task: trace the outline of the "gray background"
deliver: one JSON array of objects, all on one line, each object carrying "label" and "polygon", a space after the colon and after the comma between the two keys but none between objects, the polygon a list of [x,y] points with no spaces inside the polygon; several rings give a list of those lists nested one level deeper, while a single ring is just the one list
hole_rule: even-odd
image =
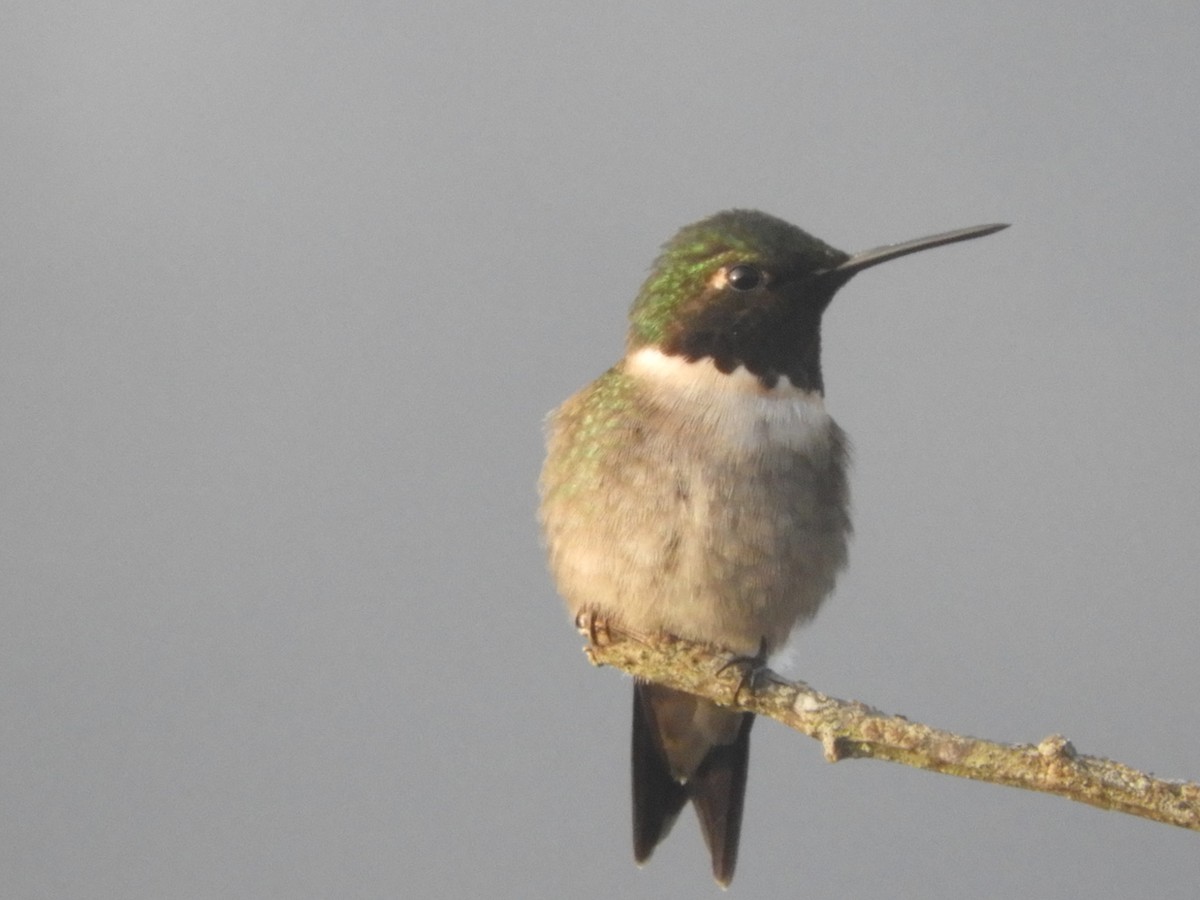
[{"label": "gray background", "polygon": [[[545,573],[533,516],[543,414],[620,355],[627,309],[659,244],[683,224],[730,205],[765,208],[850,251],[988,220],[1014,223],[1006,233],[873,269],[844,290],[826,320],[828,406],[856,441],[856,544],[836,597],[795,644],[794,670],[822,689],[955,730],[1020,742],[1061,730],[1080,748],[1169,776],[1200,778],[1197,732],[1200,404],[1199,6],[1186,3],[610,4],[8,3],[0,30],[0,459],[0,888],[5,897],[644,897],[716,895],[691,814],[640,873],[629,858],[626,681],[588,666]],[[866,762],[825,765],[815,743],[766,721],[756,731],[738,896],[1194,896],[1200,872],[1198,835],[1046,797]]]}]

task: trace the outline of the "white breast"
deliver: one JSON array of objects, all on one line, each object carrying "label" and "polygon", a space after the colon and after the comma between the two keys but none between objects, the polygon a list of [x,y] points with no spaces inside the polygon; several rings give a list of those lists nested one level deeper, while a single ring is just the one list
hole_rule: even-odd
[{"label": "white breast", "polygon": [[736,453],[755,453],[770,448],[813,448],[828,444],[832,422],[819,392],[799,389],[783,376],[773,388],[765,388],[757,377],[741,366],[729,374],[719,372],[710,358],[692,361],[647,347],[636,351],[625,360],[625,371],[645,383],[652,400],[661,405],[682,429],[694,430],[698,436]]}]

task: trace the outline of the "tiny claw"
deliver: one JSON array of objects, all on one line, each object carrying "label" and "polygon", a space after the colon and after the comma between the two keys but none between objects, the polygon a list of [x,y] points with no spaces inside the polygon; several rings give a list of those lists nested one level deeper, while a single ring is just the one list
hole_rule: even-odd
[{"label": "tiny claw", "polygon": [[590,646],[604,646],[612,642],[607,620],[598,617],[591,610],[585,610],[576,615],[575,622],[576,630],[587,637]]},{"label": "tiny claw", "polygon": [[734,667],[742,668],[741,676],[734,692],[733,703],[740,706],[741,692],[748,687],[752,696],[764,676],[770,674],[770,670],[766,666],[768,656],[764,637],[757,653],[753,656],[735,656],[720,666],[717,671],[718,676],[722,674],[727,670]]}]

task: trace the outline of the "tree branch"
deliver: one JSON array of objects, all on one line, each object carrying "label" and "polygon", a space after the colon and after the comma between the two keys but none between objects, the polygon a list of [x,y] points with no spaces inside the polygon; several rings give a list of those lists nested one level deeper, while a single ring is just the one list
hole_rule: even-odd
[{"label": "tree branch", "polygon": [[747,662],[715,648],[668,636],[634,635],[601,621],[582,619],[579,629],[591,639],[585,651],[594,664],[615,666],[636,677],[704,697],[719,704],[767,716],[822,742],[826,759],[833,762],[849,758],[873,758],[987,782],[1054,794],[1104,809],[1114,810],[1200,831],[1200,783],[1161,780],[1108,759],[1079,755],[1067,739],[1055,734],[1036,744],[1003,744],[934,729],[898,716],[890,716],[860,703],[828,697],[799,682],[788,682],[766,669],[749,676]]}]

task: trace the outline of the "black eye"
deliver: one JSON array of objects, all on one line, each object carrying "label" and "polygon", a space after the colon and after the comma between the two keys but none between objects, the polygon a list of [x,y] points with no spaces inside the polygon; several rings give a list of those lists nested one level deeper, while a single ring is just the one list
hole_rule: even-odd
[{"label": "black eye", "polygon": [[763,272],[754,266],[746,264],[738,264],[727,271],[727,282],[735,291],[750,291],[759,286],[763,280]]}]

